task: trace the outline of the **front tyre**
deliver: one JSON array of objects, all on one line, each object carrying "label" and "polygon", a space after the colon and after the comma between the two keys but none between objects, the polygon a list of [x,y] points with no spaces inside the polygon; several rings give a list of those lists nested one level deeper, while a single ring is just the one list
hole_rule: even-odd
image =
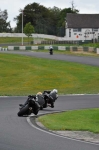
[{"label": "front tyre", "polygon": [[19,117],[24,115],[28,115],[29,110],[29,106],[27,104],[25,107],[21,108],[19,112],[17,114]]}]

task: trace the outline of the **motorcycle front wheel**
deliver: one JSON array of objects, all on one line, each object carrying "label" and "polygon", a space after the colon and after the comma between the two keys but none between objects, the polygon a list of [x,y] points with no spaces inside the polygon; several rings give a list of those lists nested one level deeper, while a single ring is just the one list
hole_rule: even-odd
[{"label": "motorcycle front wheel", "polygon": [[21,108],[19,112],[16,114],[19,116],[28,115],[29,110],[29,106],[27,104],[25,107]]}]

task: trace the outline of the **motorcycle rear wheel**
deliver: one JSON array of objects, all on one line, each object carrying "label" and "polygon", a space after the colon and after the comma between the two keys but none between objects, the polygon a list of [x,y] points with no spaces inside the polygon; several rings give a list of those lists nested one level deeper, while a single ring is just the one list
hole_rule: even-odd
[{"label": "motorcycle rear wheel", "polygon": [[43,106],[42,107],[41,105],[40,110],[43,110]]}]

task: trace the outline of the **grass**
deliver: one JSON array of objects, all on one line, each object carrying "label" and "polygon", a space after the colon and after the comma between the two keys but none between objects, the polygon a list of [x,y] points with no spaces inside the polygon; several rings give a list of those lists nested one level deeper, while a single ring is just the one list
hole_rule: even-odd
[{"label": "grass", "polygon": [[[0,37],[0,44],[5,43],[15,43],[20,42],[21,44],[22,38],[23,37]],[[28,42],[28,37],[24,37],[23,40],[24,38],[24,42]],[[33,38],[31,37],[30,36],[29,41],[33,41]]]},{"label": "grass", "polygon": [[62,130],[79,131],[88,131],[96,133],[99,133],[99,108],[93,108],[95,109],[90,109],[78,110],[70,111],[59,113],[50,114],[39,117],[38,120],[47,128],[51,130],[57,130],[61,131]]},{"label": "grass", "polygon": [[36,58],[25,56],[10,54],[5,54],[1,53],[0,56],[0,95],[26,95],[35,93],[39,91],[42,91],[46,89],[50,89],[57,88],[59,92],[59,94],[63,94],[82,93],[98,93],[99,91],[99,67],[96,67],[78,64],[79,63],[73,63],[64,61],[52,60],[46,59]]}]

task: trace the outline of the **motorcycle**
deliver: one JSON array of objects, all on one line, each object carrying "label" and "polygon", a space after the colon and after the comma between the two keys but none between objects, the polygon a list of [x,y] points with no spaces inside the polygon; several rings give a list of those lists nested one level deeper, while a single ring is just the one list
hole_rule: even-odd
[{"label": "motorcycle", "polygon": [[19,112],[16,114],[19,116],[26,116],[32,114],[30,113],[35,113],[33,114],[37,115],[40,109],[40,106],[41,108],[44,104],[44,100],[43,96],[39,95],[38,94],[35,98],[31,95],[29,95],[27,100],[25,104],[23,105],[24,104],[19,104],[20,108],[19,107]]},{"label": "motorcycle", "polygon": [[50,55],[53,55],[53,49],[50,49]]},{"label": "motorcycle", "polygon": [[41,106],[40,107],[41,111],[44,107],[45,108],[49,107],[54,108],[54,104],[58,97],[58,94],[56,89],[55,89],[51,91],[44,91],[43,93],[44,101],[45,101],[43,105]]},{"label": "motorcycle", "polygon": [[53,55],[53,48],[54,47],[50,46],[49,51],[50,55]]}]

